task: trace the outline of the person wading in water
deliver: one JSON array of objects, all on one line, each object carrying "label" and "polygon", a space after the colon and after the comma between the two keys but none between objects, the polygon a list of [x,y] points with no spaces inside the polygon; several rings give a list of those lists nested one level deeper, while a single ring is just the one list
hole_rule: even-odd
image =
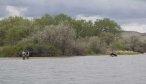
[{"label": "person wading in water", "polygon": [[28,59],[29,59],[30,53],[28,50],[24,50],[23,52],[22,50],[22,58],[23,60]]},{"label": "person wading in water", "polygon": [[112,52],[110,55],[110,56],[115,57],[117,57],[117,54],[116,54]]}]

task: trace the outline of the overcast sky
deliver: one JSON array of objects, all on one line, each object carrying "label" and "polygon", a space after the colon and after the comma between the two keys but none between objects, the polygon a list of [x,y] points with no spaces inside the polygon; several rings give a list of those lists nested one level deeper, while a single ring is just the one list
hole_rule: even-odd
[{"label": "overcast sky", "polygon": [[75,18],[80,19],[93,20],[103,18],[109,18],[114,20],[119,24],[120,24],[123,29],[126,30],[144,32],[146,32],[146,0],[0,0],[0,18],[3,18],[9,16],[16,16],[33,17],[37,17],[41,16],[45,14],[49,14],[54,15],[58,14],[63,13]]}]

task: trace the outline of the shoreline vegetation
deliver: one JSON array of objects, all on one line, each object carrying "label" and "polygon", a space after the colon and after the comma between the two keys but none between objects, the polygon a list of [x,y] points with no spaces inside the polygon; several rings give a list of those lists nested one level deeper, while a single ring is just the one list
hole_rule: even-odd
[{"label": "shoreline vegetation", "polygon": [[[88,55],[83,55],[69,56],[33,56],[28,59],[37,58],[35,59],[42,58],[65,58],[76,57],[80,57],[84,56],[82,57],[89,56],[97,56],[98,57],[107,56],[107,57],[111,55],[108,54],[92,54]],[[131,51],[129,51],[134,53],[118,53],[118,56],[133,56],[141,54],[145,54],[144,53],[140,53]],[[9,57],[11,56],[7,57],[9,56],[5,57],[7,56],[3,57],[5,56],[0,56],[0,59],[7,59],[11,58],[14,59],[12,58],[16,59],[14,58],[22,59],[22,57],[20,56],[15,56],[11,57],[13,56]]]},{"label": "shoreline vegetation", "polygon": [[115,52],[119,55],[131,55],[142,54],[140,52],[128,51],[117,51]]},{"label": "shoreline vegetation", "polygon": [[53,57],[76,56],[97,55],[99,54],[104,55],[109,54],[112,52],[114,52],[120,55],[122,54],[127,55],[143,53],[146,51],[146,40],[140,40],[140,38],[135,36],[127,37],[129,38],[123,37],[122,38],[122,33],[124,32],[118,23],[108,18],[101,19],[97,19],[95,22],[82,20],[76,20],[75,18],[71,18],[71,17],[64,14],[60,14],[55,16],[52,16],[47,14],[43,16],[38,18],[31,19],[27,19],[23,17],[17,17],[19,16],[12,17],[8,17],[1,20],[0,21],[0,57],[20,57],[21,52],[24,50],[29,50],[31,53],[31,57],[39,56],[40,57]]}]

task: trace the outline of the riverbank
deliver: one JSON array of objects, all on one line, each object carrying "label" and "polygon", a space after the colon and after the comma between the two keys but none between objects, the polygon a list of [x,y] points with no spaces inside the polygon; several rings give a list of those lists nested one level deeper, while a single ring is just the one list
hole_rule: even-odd
[{"label": "riverbank", "polygon": [[[29,59],[47,59],[47,58],[72,58],[72,57],[90,57],[91,56],[91,57],[93,56],[93,57],[107,57],[110,56],[110,55],[107,54],[85,55],[84,56],[50,56],[50,57],[44,56],[45,57],[33,56],[33,57],[29,57]],[[139,53],[135,53],[134,55],[132,52],[131,54],[117,54],[118,56],[135,56],[135,55],[144,55]],[[0,57],[0,60],[3,60],[3,59],[22,59],[22,57]],[[145,53],[144,53],[145,54]]]},{"label": "riverbank", "polygon": [[115,52],[119,55],[133,55],[140,54],[142,53],[131,51],[117,51]]}]

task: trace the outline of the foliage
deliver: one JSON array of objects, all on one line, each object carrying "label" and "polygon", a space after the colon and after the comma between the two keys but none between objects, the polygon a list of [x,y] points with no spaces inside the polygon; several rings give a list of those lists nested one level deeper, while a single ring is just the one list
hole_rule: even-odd
[{"label": "foliage", "polygon": [[121,28],[116,22],[107,18],[103,19],[97,19],[94,23],[90,21],[81,20],[77,20],[68,16],[64,14],[60,14],[55,16],[47,15],[47,14],[39,18],[35,18],[31,20],[21,17],[9,17],[4,19],[0,21],[0,56],[19,56],[22,50],[29,49],[32,53],[31,57],[32,56],[67,56],[78,55],[99,54],[104,54],[110,52],[108,51],[117,50],[129,50],[139,52],[143,52],[145,48],[146,50],[145,42],[138,41],[140,40],[138,39],[133,38],[135,39],[129,38],[131,39],[126,40],[120,37],[122,29]]},{"label": "foliage", "polygon": [[129,50],[142,53],[144,52],[143,46],[144,42],[143,44],[139,38],[135,36],[132,36],[127,39],[125,39],[125,47],[128,51]]}]

